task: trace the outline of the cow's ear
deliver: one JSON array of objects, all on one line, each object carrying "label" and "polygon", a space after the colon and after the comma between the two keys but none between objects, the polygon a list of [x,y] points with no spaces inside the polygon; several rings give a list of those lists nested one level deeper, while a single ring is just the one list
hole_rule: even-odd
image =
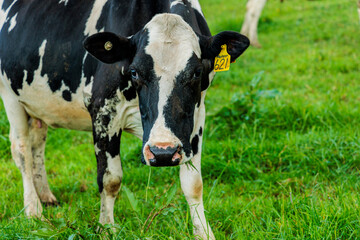
[{"label": "cow's ear", "polygon": [[103,33],[98,33],[91,36],[85,39],[83,43],[85,49],[92,55],[99,60],[105,63],[114,63],[126,59],[131,58],[135,52],[135,48],[130,39],[124,37],[118,36],[116,34],[108,32],[101,32]]},{"label": "cow's ear", "polygon": [[249,39],[245,36],[239,33],[231,31],[225,31],[211,37],[200,36],[200,43],[202,54],[202,59],[213,59],[219,54],[221,50],[221,46],[225,44],[227,45],[227,52],[230,54],[232,62],[236,60],[248,47],[250,43]]}]

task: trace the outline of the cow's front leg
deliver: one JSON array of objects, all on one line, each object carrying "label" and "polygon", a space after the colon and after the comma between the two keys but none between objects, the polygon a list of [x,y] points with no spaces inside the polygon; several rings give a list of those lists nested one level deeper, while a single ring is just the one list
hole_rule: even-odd
[{"label": "cow's front leg", "polygon": [[119,133],[112,136],[106,135],[106,136],[99,134],[94,133],[94,143],[97,161],[97,182],[99,187],[99,191],[101,195],[101,202],[100,217],[99,222],[102,224],[114,224],[114,217],[113,213],[115,200],[119,191],[121,183],[122,177],[122,170],[120,158],[120,146],[121,130]]},{"label": "cow's front leg", "polygon": [[[181,186],[190,208],[190,212],[192,220],[194,227],[194,234],[197,239],[215,239],[213,233],[209,224],[207,223],[204,212],[203,199],[203,184],[201,174],[201,149],[194,157],[192,160],[193,166],[191,166],[184,164],[180,166],[180,176]],[[201,138],[200,136],[199,146],[201,146]]]}]

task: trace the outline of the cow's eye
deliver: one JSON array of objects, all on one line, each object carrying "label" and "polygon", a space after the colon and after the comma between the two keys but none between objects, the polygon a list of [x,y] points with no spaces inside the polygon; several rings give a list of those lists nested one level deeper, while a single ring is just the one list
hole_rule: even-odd
[{"label": "cow's eye", "polygon": [[135,69],[131,69],[131,76],[133,80],[137,80],[139,78],[138,75],[137,71]]},{"label": "cow's eye", "polygon": [[196,69],[194,73],[194,78],[200,78],[202,71],[202,69],[200,68],[198,69]]}]

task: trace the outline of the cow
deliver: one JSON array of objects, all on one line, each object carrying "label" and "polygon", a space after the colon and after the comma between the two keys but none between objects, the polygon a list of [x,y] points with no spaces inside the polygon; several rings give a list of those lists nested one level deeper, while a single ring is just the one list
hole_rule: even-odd
[{"label": "cow", "polygon": [[[65,0],[0,0],[0,92],[10,125],[11,154],[22,175],[24,194],[25,214],[30,217],[42,217],[42,203],[56,203],[57,199],[50,190],[44,164],[44,151],[48,127],[92,131],[97,165],[97,181],[101,199],[99,223],[104,224],[114,224],[113,210],[115,199],[118,193],[123,175],[120,158],[120,138],[123,131],[132,133],[143,141],[141,162],[149,166],[179,166],[181,187],[189,205],[195,236],[204,239],[215,239],[205,217],[202,196],[201,149],[205,117],[204,101],[206,92],[214,77],[214,58],[220,53],[222,45],[226,44],[231,61],[235,61],[249,46],[249,40],[238,32],[226,31],[211,35],[198,0],[135,0],[131,1],[113,0],[91,0],[87,1]],[[193,167],[185,166],[190,160]]]}]

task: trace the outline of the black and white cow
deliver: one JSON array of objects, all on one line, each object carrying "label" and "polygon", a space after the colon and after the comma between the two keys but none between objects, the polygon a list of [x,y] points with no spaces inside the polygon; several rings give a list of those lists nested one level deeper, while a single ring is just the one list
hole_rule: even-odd
[{"label": "black and white cow", "polygon": [[[142,163],[152,166],[180,166],[181,187],[190,206],[195,234],[202,238],[215,238],[205,218],[202,197],[202,181],[200,168],[201,148],[205,116],[204,100],[206,91],[213,78],[214,57],[219,54],[222,45],[226,43],[233,62],[249,45],[248,39],[238,33],[226,31],[212,37],[197,0],[152,1],[142,0],[125,1],[117,0],[90,0],[86,1],[68,0],[0,0],[0,92],[10,124],[10,135],[12,156],[21,172],[23,180],[25,212],[29,216],[41,216],[42,208],[40,201],[53,204],[56,200],[49,187],[44,165],[44,151],[48,126],[93,131],[98,174],[97,180],[101,197],[100,223],[114,223],[113,211],[114,203],[120,187],[122,176],[120,157],[120,139],[122,131],[127,131],[143,139]],[[191,160],[197,170],[181,165]]]}]

